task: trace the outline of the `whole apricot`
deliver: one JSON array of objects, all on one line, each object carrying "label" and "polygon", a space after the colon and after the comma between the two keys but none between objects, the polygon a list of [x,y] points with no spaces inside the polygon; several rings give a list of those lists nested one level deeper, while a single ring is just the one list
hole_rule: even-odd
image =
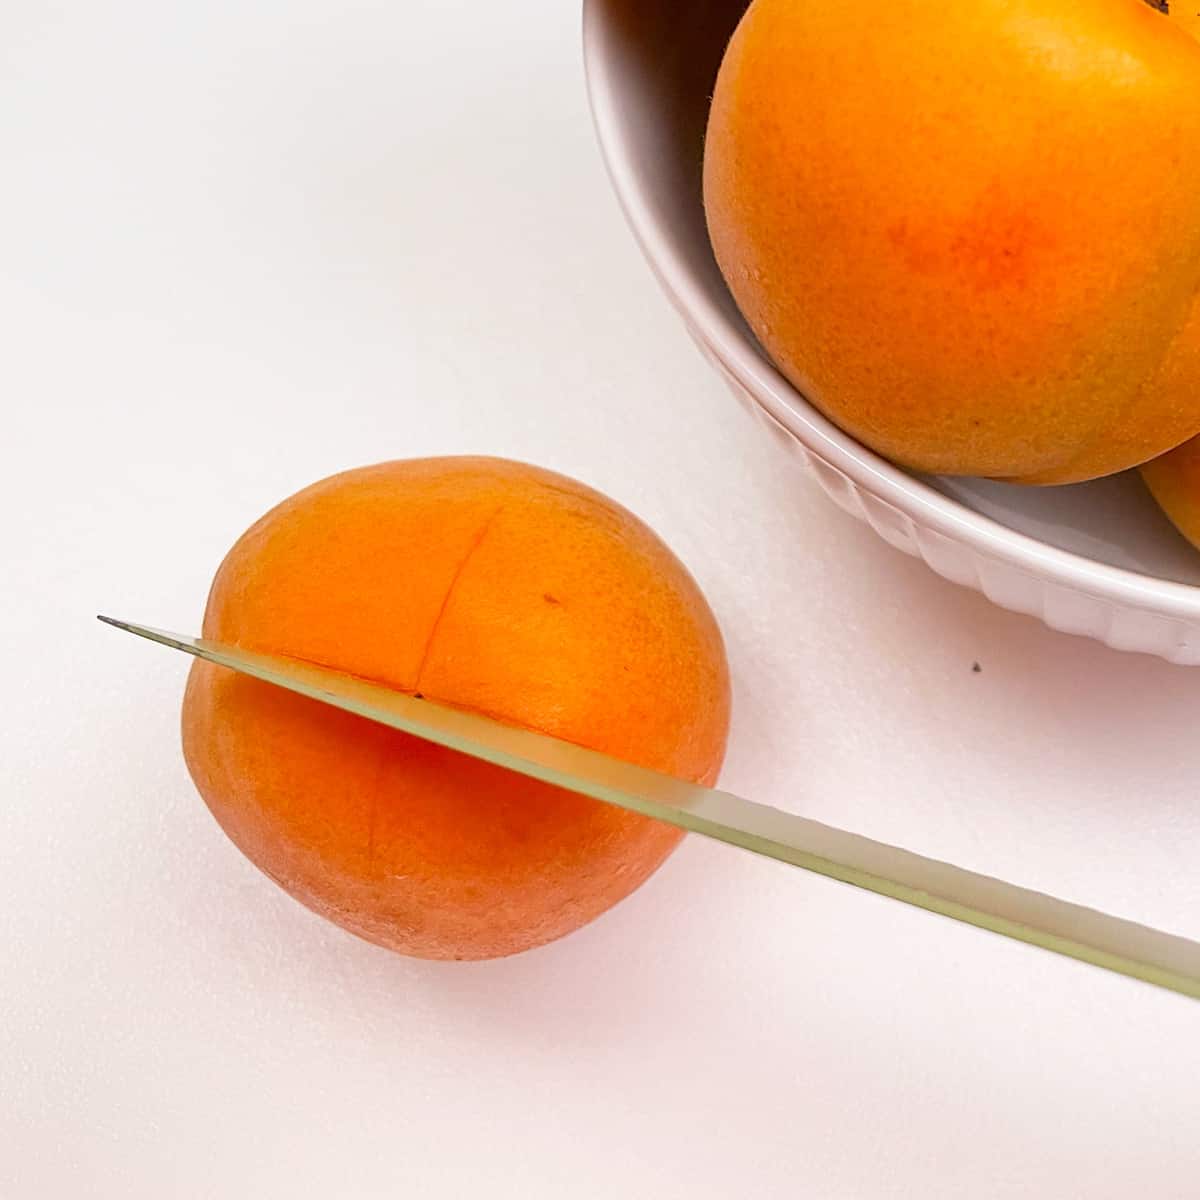
[{"label": "whole apricot", "polygon": [[[255,523],[232,548],[215,576],[203,624],[203,635],[251,650],[302,659],[555,736],[688,780],[712,783],[722,762],[729,719],[729,679],[721,633],[696,583],[665,545],[632,514],[578,482],[530,466],[483,457],[394,461],[337,475],[297,493]],[[680,840],[675,828],[513,774],[199,660],[190,674],[181,718],[186,761],[197,787],[223,829],[250,859],[302,903],[366,939],[405,953],[430,958],[475,959],[511,954],[568,934],[622,899],[653,872]]]},{"label": "whole apricot", "polygon": [[1200,437],[1145,465],[1142,469],[1143,478],[1158,503],[1183,535],[1200,549]]},{"label": "whole apricot", "polygon": [[853,5],[816,0],[753,0],[730,43],[715,86],[704,155],[704,199],[712,245],[728,286],[754,334],[785,375],[837,424],[876,451],[914,469],[1043,483],[1083,480],[1134,466],[1173,448],[1200,429],[1200,6],[1127,0],[976,0],[951,5],[902,0]]}]

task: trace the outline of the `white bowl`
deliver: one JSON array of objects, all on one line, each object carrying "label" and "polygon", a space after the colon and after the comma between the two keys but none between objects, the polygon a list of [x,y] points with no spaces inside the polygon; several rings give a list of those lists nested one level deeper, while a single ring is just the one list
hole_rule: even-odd
[{"label": "white bowl", "polygon": [[1200,556],[1169,526],[1134,473],[1085,484],[1054,488],[1026,488],[974,479],[915,476],[877,456],[826,420],[772,365],[741,319],[715,265],[705,231],[701,197],[702,140],[713,81],[727,40],[747,4],[743,0],[584,0],[584,40],[589,92],[599,139],[618,198],[649,263],[701,349],[760,423],[808,467],[835,503],[868,523],[890,544],[921,558],[942,577],[979,590],[1005,608],[1039,617],[1052,628],[1101,640],[1114,648],[1155,654],[1179,664],[1200,665]]}]

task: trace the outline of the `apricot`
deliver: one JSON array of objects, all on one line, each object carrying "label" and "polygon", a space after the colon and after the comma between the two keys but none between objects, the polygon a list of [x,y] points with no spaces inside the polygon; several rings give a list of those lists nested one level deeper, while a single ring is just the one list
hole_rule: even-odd
[{"label": "apricot", "polygon": [[[256,651],[299,658],[571,741],[690,781],[714,782],[724,754],[730,710],[729,677],[720,629],[696,583],[667,547],[631,513],[579,483],[531,466],[483,457],[393,461],[336,475],[301,491],[262,517],[232,548],[215,576],[203,623],[203,635]],[[182,715],[183,746],[190,775],[222,828],[249,858],[300,902],[364,938],[403,953],[431,958],[476,959],[511,954],[561,937],[596,917],[641,884],[675,847],[681,834],[669,826],[538,783],[198,660],[188,680]]]},{"label": "apricot", "polygon": [[851,5],[815,0],[754,0],[730,43],[715,84],[704,157],[704,199],[712,245],[728,286],[754,334],[784,374],[836,423],[876,451],[913,469],[1042,483],[1082,480],[1138,465],[1200,432],[1200,7],[1129,0],[981,0],[949,5],[910,0]]},{"label": "apricot", "polygon": [[1142,475],[1153,496],[1182,534],[1200,549],[1200,437],[1147,464],[1142,469]]}]

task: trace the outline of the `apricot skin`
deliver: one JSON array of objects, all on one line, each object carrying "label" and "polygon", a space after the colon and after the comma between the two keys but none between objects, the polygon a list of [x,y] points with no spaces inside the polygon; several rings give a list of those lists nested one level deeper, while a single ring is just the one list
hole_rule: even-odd
[{"label": "apricot skin", "polygon": [[1182,534],[1200,549],[1200,437],[1142,467],[1142,475],[1153,496]]},{"label": "apricot skin", "polygon": [[[691,781],[714,782],[722,760],[729,722],[729,679],[722,638],[708,605],[684,567],[645,525],[608,499],[563,476],[499,459],[455,458],[387,463],[335,476],[304,490],[261,518],[234,546],[216,574],[203,625],[203,635],[257,651],[301,658],[566,739]],[[431,958],[479,959],[515,953],[570,933],[627,895],[655,870],[681,838],[672,827],[532,781],[237,674],[197,661],[189,677],[182,718],[185,758],[196,785],[221,826],[248,857],[302,903],[366,939],[408,954]]]},{"label": "apricot skin", "polygon": [[814,0],[754,0],[728,48],[715,88],[705,148],[704,195],[711,241],[727,284],[756,337],[786,376],[837,424],[879,453],[914,469],[1048,484],[1092,478],[1142,463],[1200,433],[1200,47],[1192,5],[1168,17],[1140,0],[972,0],[970,4],[932,5],[916,0],[850,5]]}]

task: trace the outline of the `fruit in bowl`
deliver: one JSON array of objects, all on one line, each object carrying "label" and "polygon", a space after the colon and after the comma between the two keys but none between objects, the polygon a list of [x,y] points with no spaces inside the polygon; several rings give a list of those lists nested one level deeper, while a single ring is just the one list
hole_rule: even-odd
[{"label": "fruit in bowl", "polygon": [[892,461],[920,471],[1034,483],[1072,482],[1107,475],[1151,460],[1200,433],[1200,18],[1196,7],[1136,0],[977,0],[967,5],[935,6],[906,0],[862,8],[807,0],[754,0],[737,27],[720,67],[708,120],[703,185],[708,231],[724,279],[753,333],[788,380],[844,430]]},{"label": "fruit in bowl", "polygon": [[1200,437],[1145,465],[1142,470],[1146,483],[1164,511],[1187,538],[1200,549]]},{"label": "fruit in bowl", "polygon": [[[785,455],[844,510],[869,523],[889,544],[921,559],[936,573],[1055,628],[1184,664],[1200,665],[1200,555],[1172,529],[1134,470],[1055,487],[1030,487],[1003,480],[1034,479],[1055,466],[1063,479],[1068,455],[1083,452],[1083,435],[1061,427],[1059,398],[1043,390],[1044,410],[1030,401],[1006,411],[997,390],[988,393],[994,420],[1013,439],[1012,460],[1033,449],[1027,460],[992,463],[992,477],[949,473],[988,468],[985,462],[948,463],[943,473],[920,471],[878,453],[835,412],[832,395],[818,395],[813,381],[828,359],[786,376],[781,352],[763,349],[777,323],[755,335],[749,303],[741,311],[714,256],[704,209],[702,165],[719,69],[735,30],[748,11],[748,0],[694,0],[682,22],[677,0],[584,0],[584,49],[588,88],[599,144],[627,220],[654,274],[706,358]],[[1144,6],[1141,0],[1087,0],[1075,17],[1064,5],[1008,6],[1009,17],[1043,31],[1043,58],[1064,61],[1090,12],[1094,35],[1105,13],[1123,9],[1117,24],[1144,30],[1143,47],[1171,44],[1163,61],[1195,63],[1196,14],[1171,2],[1169,17]],[[840,62],[844,72],[825,95],[812,96],[812,124],[831,104],[847,107],[866,121],[872,114],[861,93],[880,106],[911,107],[907,84],[890,93],[870,81],[874,73],[902,79],[891,45],[911,48],[909,31],[893,29],[888,12],[858,9],[861,56]],[[955,78],[966,96],[985,85],[1006,104],[999,73],[988,68],[987,53],[1013,53],[998,37],[1005,27],[992,0],[968,7],[996,18],[997,45],[958,48],[933,27],[942,16],[961,22],[963,15],[922,10],[904,0],[901,11],[945,52],[931,69],[944,82]],[[1126,120],[1127,147],[1114,142],[1085,55],[1077,77],[1078,125],[1091,122],[1115,167],[1131,175],[1130,161],[1145,159]],[[1153,121],[1172,120],[1193,86],[1175,69],[1160,77],[1130,74],[1130,104],[1145,107],[1146,88],[1159,98]],[[884,375],[891,366],[871,343],[883,335],[867,318],[887,309],[887,296],[873,296],[845,315],[856,344]],[[822,259],[788,261],[793,305],[839,284],[819,273],[837,261],[831,249]],[[1048,109],[972,150],[977,157],[1011,151],[1020,136],[1049,147],[1039,127],[1054,114]],[[1176,247],[1164,247],[1165,269],[1183,289],[1181,270],[1195,261],[1195,226],[1176,212]],[[1195,427],[1186,411],[1196,402],[1185,393],[1174,431],[1149,448],[1122,453],[1118,467],[1182,442]],[[926,283],[933,320],[969,327],[962,291],[939,298]],[[890,416],[902,435],[911,438],[932,410],[918,393]],[[1109,446],[1120,429],[1116,422],[1089,418],[1085,386],[1069,393],[1075,415],[1098,428],[1096,448]],[[947,165],[929,152],[937,140],[921,135],[907,150],[924,164],[934,199],[943,184],[938,173]],[[1065,441],[1052,455],[1035,442],[1056,424]],[[845,234],[847,255],[855,245],[839,214],[826,210],[830,233]],[[997,370],[988,340],[973,345],[982,369]],[[1009,79],[1014,94],[1032,86],[1033,68]],[[1118,38],[1090,69],[1121,60]],[[1036,294],[1048,299],[1069,282],[1044,279]],[[785,152],[788,132],[775,128],[763,141]],[[1200,482],[1178,484],[1200,510]],[[1088,195],[1076,218],[1082,222],[1103,198]],[[1019,320],[1045,319],[1045,313],[1013,305]],[[755,278],[750,260],[746,288],[781,281]],[[910,366],[918,348],[904,346],[899,365]],[[763,126],[778,125],[780,112],[761,111]],[[1194,154],[1170,169],[1195,173]],[[1182,353],[1172,371],[1197,373]],[[1112,411],[1112,394],[1096,398],[1097,410]],[[891,41],[876,38],[875,20],[885,22]],[[1110,335],[1129,338],[1129,329],[1113,320]],[[1157,229],[1165,214],[1154,207],[1147,227]],[[803,15],[813,5],[796,2],[786,12]],[[976,256],[976,279],[986,281],[985,262]],[[966,71],[960,55],[968,48],[977,56]],[[931,373],[938,363],[928,354],[920,366]],[[976,412],[980,427],[987,434],[989,414]],[[818,63],[816,76],[828,82],[830,72]],[[931,96],[916,80],[912,96]],[[1084,474],[1108,468],[1093,460]],[[1179,449],[1163,465],[1183,462]],[[1097,272],[1110,281],[1113,264]],[[880,167],[898,157],[881,154]]]}]

